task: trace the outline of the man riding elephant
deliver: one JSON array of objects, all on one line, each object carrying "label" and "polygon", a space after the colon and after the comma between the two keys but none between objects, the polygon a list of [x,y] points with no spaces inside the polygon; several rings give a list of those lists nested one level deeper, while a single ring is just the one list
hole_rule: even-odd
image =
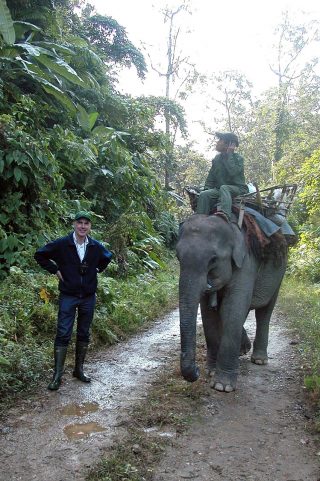
[{"label": "man riding elephant", "polygon": [[245,182],[244,171],[244,158],[233,151],[239,146],[239,141],[237,136],[233,133],[221,133],[217,132],[216,135],[218,139],[216,146],[216,151],[219,152],[213,159],[211,168],[205,183],[204,189],[200,194],[197,203],[196,214],[210,214],[215,207],[219,208],[216,213],[229,222],[231,217],[232,199],[234,197],[248,193],[248,187]]}]

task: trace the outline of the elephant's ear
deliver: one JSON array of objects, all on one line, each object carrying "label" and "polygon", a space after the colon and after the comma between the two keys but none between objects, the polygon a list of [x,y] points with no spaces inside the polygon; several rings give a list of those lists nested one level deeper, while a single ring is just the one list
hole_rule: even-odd
[{"label": "elephant's ear", "polygon": [[240,268],[242,267],[245,256],[247,252],[244,236],[242,232],[240,230],[237,225],[233,224],[232,223],[232,228],[234,232],[234,243],[232,253],[232,257],[237,267]]}]

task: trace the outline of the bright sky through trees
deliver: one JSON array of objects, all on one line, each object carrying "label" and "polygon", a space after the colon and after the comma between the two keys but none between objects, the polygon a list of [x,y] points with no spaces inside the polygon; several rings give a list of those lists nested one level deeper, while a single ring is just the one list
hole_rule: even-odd
[{"label": "bright sky through trees", "polygon": [[[276,84],[278,78],[271,72],[270,65],[275,61],[276,51],[271,48],[276,40],[274,33],[276,27],[281,21],[282,12],[288,10],[291,22],[304,23],[311,19],[320,21],[320,0],[271,0],[264,2],[257,0],[231,0],[223,2],[216,2],[212,0],[189,0],[191,15],[181,11],[175,20],[181,25],[180,46],[184,56],[188,56],[199,72],[210,76],[225,70],[236,70],[245,75],[253,85],[253,91],[258,93]],[[183,0],[135,0],[118,0],[114,2],[105,2],[105,0],[91,0],[99,13],[114,17],[125,28],[130,39],[144,54],[149,63],[148,54],[150,55],[155,66],[163,70],[166,60],[166,48],[168,25],[163,22],[163,17],[160,11],[167,5],[172,8],[181,4]],[[137,79],[135,69],[124,71],[120,78],[120,89],[133,95],[165,95],[165,82],[149,65],[149,73],[144,83]],[[203,98],[193,95],[185,106],[187,111],[189,126],[201,116]]]}]

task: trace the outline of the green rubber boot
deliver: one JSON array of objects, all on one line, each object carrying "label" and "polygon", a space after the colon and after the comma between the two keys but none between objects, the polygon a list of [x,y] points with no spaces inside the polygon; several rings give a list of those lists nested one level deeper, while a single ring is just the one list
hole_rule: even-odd
[{"label": "green rubber boot", "polygon": [[58,390],[61,384],[62,376],[64,371],[64,367],[67,350],[67,346],[55,346],[54,354],[55,366],[54,375],[52,380],[48,386],[49,391],[50,390]]},{"label": "green rubber boot", "polygon": [[88,347],[88,343],[79,341],[77,341],[76,345],[75,364],[75,368],[73,372],[73,376],[79,379],[80,381],[88,383],[92,381],[91,380],[90,377],[86,376],[83,371],[83,366],[85,359]]}]

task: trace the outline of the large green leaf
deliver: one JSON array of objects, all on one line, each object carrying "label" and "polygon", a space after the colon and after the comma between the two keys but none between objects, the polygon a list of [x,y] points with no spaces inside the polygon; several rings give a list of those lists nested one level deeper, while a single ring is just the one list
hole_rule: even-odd
[{"label": "large green leaf", "polygon": [[49,56],[50,57],[54,57],[56,54],[45,48],[29,43],[25,42],[27,43],[22,43],[16,44],[16,46],[23,50],[25,50],[28,54],[33,56],[38,57],[41,55]]},{"label": "large green leaf", "polygon": [[34,34],[41,31],[41,28],[35,25],[28,22],[18,21],[14,21],[13,23],[17,41],[21,39],[25,40],[25,35],[27,32],[31,32],[27,40],[28,41],[29,41],[33,38]]},{"label": "large green leaf", "polygon": [[0,49],[0,57],[1,61],[6,60],[12,60],[20,56],[21,52],[16,46],[5,46],[1,48]]},{"label": "large green leaf", "polygon": [[79,103],[77,106],[78,111],[77,114],[77,118],[80,126],[87,132],[91,132],[92,129],[100,113],[96,112],[88,113],[87,112]]},{"label": "large green leaf", "polygon": [[75,106],[69,97],[58,88],[51,84],[43,82],[43,89],[48,93],[53,96],[68,110],[73,114],[76,114],[76,108]]},{"label": "large green leaf", "polygon": [[56,52],[61,52],[67,55],[75,55],[75,52],[70,48],[63,45],[59,45],[59,44],[53,42],[41,41],[40,41],[33,42],[33,46],[34,45],[45,48],[46,49],[50,49]]},{"label": "large green leaf", "polygon": [[15,42],[16,37],[12,18],[10,12],[8,8],[5,0],[0,0],[0,34],[1,34],[3,38],[5,43],[9,45],[13,45]]},{"label": "large green leaf", "polygon": [[38,79],[35,76],[41,77],[41,79],[45,80],[50,83],[52,83],[52,76],[49,72],[45,71],[42,70],[40,66],[34,63],[21,59],[20,61],[24,68],[24,70],[36,80]]},{"label": "large green leaf", "polygon": [[52,57],[50,58],[46,55],[40,55],[36,57],[37,61],[47,67],[48,69],[71,82],[82,87],[86,86],[85,85],[84,81],[80,78],[74,69],[62,59],[58,57],[54,58]]},{"label": "large green leaf", "polygon": [[32,57],[36,57],[42,55],[46,55],[53,56],[54,54],[48,50],[46,50],[40,47],[33,45],[29,43],[23,43],[25,44],[19,43],[21,44],[17,44],[10,46],[5,46],[0,49],[0,58],[4,57],[5,58],[14,58],[19,57],[22,55],[31,55]]},{"label": "large green leaf", "polygon": [[115,130],[114,128],[103,126],[97,126],[92,130],[92,134],[103,139],[108,138],[109,138],[114,134]]},{"label": "large green leaf", "polygon": [[89,72],[82,73],[81,71],[81,77],[89,88],[92,88],[98,91],[100,91],[100,87],[101,88],[99,84],[92,74]]},{"label": "large green leaf", "polygon": [[58,87],[51,83],[51,77],[47,73],[42,71],[40,67],[29,62],[23,61],[22,60],[22,64],[26,73],[30,75],[36,82],[40,83],[45,92],[53,96],[70,112],[74,115],[76,112],[75,106],[69,96],[61,90]]},{"label": "large green leaf", "polygon": [[68,111],[74,115],[76,114],[76,108],[69,96],[42,76],[42,71],[39,76],[39,74],[33,74],[32,70],[29,70],[29,75],[35,80],[42,85],[45,92],[55,97]]},{"label": "large green leaf", "polygon": [[8,360],[2,356],[0,356],[0,365],[3,366],[9,366],[11,365],[9,360]]}]

